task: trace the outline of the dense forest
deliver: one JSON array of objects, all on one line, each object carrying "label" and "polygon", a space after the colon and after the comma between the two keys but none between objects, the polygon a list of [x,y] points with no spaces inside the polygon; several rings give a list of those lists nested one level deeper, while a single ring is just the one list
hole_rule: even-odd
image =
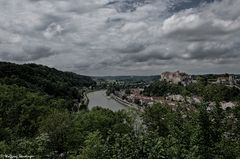
[{"label": "dense forest", "polygon": [[216,84],[212,84],[205,81],[198,81],[197,83],[193,83],[185,87],[181,85],[173,84],[163,81],[155,81],[149,86],[145,88],[143,94],[149,96],[166,96],[169,94],[180,94],[184,96],[199,96],[203,97],[204,101],[240,101],[240,91],[238,88],[225,86],[226,85]]},{"label": "dense forest", "polygon": [[[206,102],[195,106],[194,112],[183,105],[179,105],[176,110],[171,109],[168,105],[155,104],[141,112],[134,110],[124,110],[116,112],[98,107],[91,110],[86,109],[76,112],[72,112],[69,108],[69,103],[74,97],[65,86],[72,88],[80,88],[86,86],[96,85],[91,78],[70,73],[65,73],[43,66],[33,64],[27,65],[18,65],[7,63],[1,63],[0,104],[0,155],[8,154],[17,155],[21,154],[33,156],[36,158],[58,158],[81,159],[162,159],[168,158],[189,159],[195,158],[204,159],[234,159],[240,156],[240,106],[224,110],[217,103],[210,111]],[[61,87],[62,93],[57,92]],[[51,91],[50,86],[55,89]],[[179,88],[171,88],[174,90]]]},{"label": "dense forest", "polygon": [[31,90],[39,91],[48,95],[53,98],[61,98],[66,100],[67,106],[69,110],[72,109],[72,105],[77,102],[80,103],[83,97],[81,89],[84,87],[95,86],[95,82],[90,77],[76,74],[69,72],[64,72],[57,70],[54,68],[50,68],[46,66],[34,64],[26,64],[20,65],[12,63],[0,62],[0,83],[8,85],[18,85],[16,86],[27,88]]},{"label": "dense forest", "polygon": [[77,88],[88,87],[93,85],[96,83],[89,77],[75,74],[75,73],[59,71],[53,68],[50,68],[46,66],[33,64],[28,64],[20,65],[11,63],[1,62],[0,63],[0,83],[4,83],[9,85],[14,84],[28,88],[33,89],[41,90],[50,95],[52,95],[55,97],[62,97],[77,98],[77,94],[76,92]]},{"label": "dense forest", "polygon": [[196,111],[190,111],[180,104],[177,110],[172,110],[169,106],[156,104],[151,107],[147,107],[144,112],[130,111],[123,111],[113,112],[110,110],[97,107],[90,111],[86,109],[74,113],[64,109],[65,105],[65,101],[60,99],[53,99],[41,92],[32,91],[18,86],[0,85],[0,111],[1,115],[0,120],[1,125],[0,130],[0,154],[11,154],[15,155],[19,154],[30,155],[40,158],[98,159],[124,159],[122,158],[136,159],[140,158],[149,159],[180,158],[180,159],[191,158],[209,159],[214,158],[225,158],[234,159],[240,156],[240,138],[239,134],[240,128],[240,106],[224,111],[217,105],[209,111],[206,104],[196,105]]}]

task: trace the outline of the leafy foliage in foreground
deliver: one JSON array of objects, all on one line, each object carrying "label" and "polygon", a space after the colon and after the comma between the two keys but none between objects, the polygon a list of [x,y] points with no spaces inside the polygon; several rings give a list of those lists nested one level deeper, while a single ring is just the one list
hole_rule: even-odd
[{"label": "leafy foliage in foreground", "polygon": [[224,111],[217,105],[210,110],[207,109],[208,105],[204,104],[196,106],[196,111],[192,112],[188,112],[183,106],[179,106],[177,110],[173,110],[166,106],[157,104],[147,108],[144,113],[128,112],[122,111],[116,112],[98,107],[90,111],[83,111],[75,113],[71,113],[65,109],[65,101],[62,99],[54,99],[43,93],[31,91],[25,88],[17,86],[0,85],[0,101],[1,105],[0,110],[1,116],[0,120],[1,124],[0,131],[0,154],[18,154],[33,155],[37,158],[57,158],[61,156],[72,159],[112,159],[127,158],[131,159],[140,158],[152,159],[175,158],[235,158],[239,157],[240,139],[239,133],[240,129],[240,108],[239,106],[231,110]]},{"label": "leafy foliage in foreground", "polygon": [[[146,130],[137,133],[134,131],[124,134],[112,133],[109,134],[107,139],[102,135],[101,131],[96,131],[89,133],[83,144],[83,147],[80,153],[77,157],[72,156],[71,158],[80,158],[84,159],[91,158],[97,158],[101,159],[105,158],[109,159],[116,158],[140,158],[153,159],[176,158],[188,159],[195,158],[205,159],[218,158],[236,158],[240,156],[239,150],[240,144],[239,136],[237,132],[240,131],[235,126],[239,124],[239,120],[237,123],[233,123],[234,118],[239,119],[235,113],[239,113],[239,107],[234,110],[230,110],[226,112],[222,111],[217,105],[211,112],[207,111],[207,105],[202,104],[195,113],[190,113],[184,112],[184,110],[180,108],[176,111],[172,111],[167,107],[159,105],[154,105],[153,107],[149,107],[143,115],[143,121],[146,125]],[[233,114],[235,114],[233,119],[228,116]]]},{"label": "leafy foliage in foreground", "polygon": [[62,154],[72,153],[76,155],[80,153],[87,137],[91,132],[99,131],[104,139],[107,139],[111,133],[122,134],[132,132],[131,121],[125,112],[114,112],[100,108],[96,108],[89,112],[88,111],[84,111],[76,113],[72,113],[67,110],[68,105],[65,99],[51,97],[45,93],[31,90],[26,88],[15,85],[4,85],[0,84],[0,154],[19,154],[32,155],[40,157],[55,158]]},{"label": "leafy foliage in foreground", "polygon": [[62,99],[52,98],[47,95],[40,92],[32,91],[25,88],[14,85],[11,86],[7,85],[0,85],[0,120],[2,131],[6,133],[1,133],[1,139],[7,138],[11,138],[11,135],[22,137],[32,137],[38,130],[39,125],[39,121],[52,109],[58,109],[60,110],[66,108],[68,102]]}]

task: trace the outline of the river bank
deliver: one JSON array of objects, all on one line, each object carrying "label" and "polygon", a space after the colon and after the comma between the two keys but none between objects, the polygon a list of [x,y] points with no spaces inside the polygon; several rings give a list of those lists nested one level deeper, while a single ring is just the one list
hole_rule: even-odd
[{"label": "river bank", "polygon": [[132,103],[128,102],[124,100],[123,100],[115,95],[111,94],[111,96],[110,94],[111,98],[123,105],[130,108],[138,109],[138,106]]},{"label": "river bank", "polygon": [[96,91],[88,93],[86,95],[88,98],[89,99],[88,108],[89,109],[91,110],[93,107],[99,106],[103,108],[111,109],[112,111],[116,111],[125,109],[129,108],[125,105],[121,104],[121,103],[116,101],[115,99],[111,98],[106,95],[106,90],[98,90],[100,91]]}]

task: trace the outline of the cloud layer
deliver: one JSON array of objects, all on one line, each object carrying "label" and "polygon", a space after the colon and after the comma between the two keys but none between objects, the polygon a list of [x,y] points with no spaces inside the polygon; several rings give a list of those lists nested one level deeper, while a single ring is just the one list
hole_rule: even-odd
[{"label": "cloud layer", "polygon": [[240,11],[238,7],[240,6],[240,0],[138,0],[39,0],[9,0],[0,2],[0,60],[21,63],[29,63],[31,62],[43,64],[67,71],[90,75],[113,75],[134,74],[139,75],[158,74],[163,71],[179,69],[191,73],[206,73],[211,72],[215,73],[230,72],[239,73],[240,55]]}]

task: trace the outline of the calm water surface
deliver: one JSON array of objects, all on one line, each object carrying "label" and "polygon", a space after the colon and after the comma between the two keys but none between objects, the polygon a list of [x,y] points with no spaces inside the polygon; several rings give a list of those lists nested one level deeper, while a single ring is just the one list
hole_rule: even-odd
[{"label": "calm water surface", "polygon": [[89,99],[89,103],[88,108],[91,109],[94,107],[99,106],[103,108],[107,108],[113,110],[111,111],[116,111],[124,109],[127,109],[127,107],[122,105],[122,104],[119,103],[112,99],[107,97],[106,94],[106,90],[99,90],[101,91],[97,91],[89,93],[87,95]]}]

